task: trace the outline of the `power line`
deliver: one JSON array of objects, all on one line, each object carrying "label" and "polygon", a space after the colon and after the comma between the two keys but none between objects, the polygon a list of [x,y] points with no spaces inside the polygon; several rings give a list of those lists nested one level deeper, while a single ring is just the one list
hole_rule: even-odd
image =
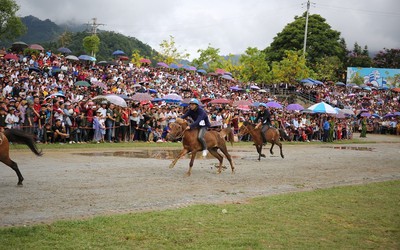
[{"label": "power line", "polygon": [[365,12],[365,13],[377,15],[387,15],[396,16],[400,16],[400,13],[398,12],[390,12],[373,10],[359,9],[347,7],[340,6],[334,6],[323,4],[318,3],[318,6],[321,6],[327,8],[336,9],[340,11],[346,10],[351,11]]}]

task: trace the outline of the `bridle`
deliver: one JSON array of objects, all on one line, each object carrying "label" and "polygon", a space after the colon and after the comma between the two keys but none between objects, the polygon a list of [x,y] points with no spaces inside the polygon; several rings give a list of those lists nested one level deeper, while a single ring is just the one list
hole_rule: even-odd
[{"label": "bridle", "polygon": [[[181,125],[180,125],[176,123],[174,123],[174,126],[178,126],[180,128],[180,132],[175,135],[171,136],[174,137],[170,139],[176,140],[182,138],[183,138],[183,136],[186,131],[187,130],[183,130]],[[170,136],[172,135],[170,132]]]}]

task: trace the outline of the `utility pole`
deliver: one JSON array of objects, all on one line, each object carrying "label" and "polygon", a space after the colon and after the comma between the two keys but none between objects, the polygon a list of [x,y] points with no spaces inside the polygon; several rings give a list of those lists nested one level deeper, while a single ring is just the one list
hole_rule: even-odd
[{"label": "utility pole", "polygon": [[[97,23],[97,18],[92,18],[92,21],[91,25],[88,21],[87,25],[92,27],[91,28],[90,31],[87,31],[92,35],[96,35],[97,33],[97,28],[102,25],[103,26],[106,24]],[[97,55],[92,51],[91,55],[94,57]]]},{"label": "utility pole", "polygon": [[309,12],[310,4],[310,0],[308,0],[307,3],[306,19],[305,28],[304,40],[303,47],[303,57],[305,57],[307,41],[308,25]]},{"label": "utility pole", "polygon": [[92,22],[91,25],[88,21],[88,26],[91,26],[91,30],[88,32],[91,33],[92,35],[96,35],[97,33],[97,28],[102,25],[103,26],[106,24],[97,23],[97,18],[92,18]]}]

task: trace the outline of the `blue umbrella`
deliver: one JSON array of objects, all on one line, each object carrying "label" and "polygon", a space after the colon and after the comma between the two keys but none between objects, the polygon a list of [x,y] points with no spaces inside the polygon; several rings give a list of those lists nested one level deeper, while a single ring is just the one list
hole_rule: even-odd
[{"label": "blue umbrella", "polygon": [[157,93],[157,90],[153,89],[149,89],[149,93]]},{"label": "blue umbrella", "polygon": [[86,61],[96,61],[96,58],[92,57],[88,55],[80,55],[78,58],[78,59]]},{"label": "blue umbrella", "polygon": [[65,47],[62,47],[57,50],[62,53],[68,54],[72,52],[71,50]]},{"label": "blue umbrella", "polygon": [[400,116],[400,112],[398,111],[399,112],[394,112],[393,115],[396,116]]},{"label": "blue umbrella", "polygon": [[233,77],[231,75],[225,74],[220,78],[222,78],[228,80],[233,80]]},{"label": "blue umbrella", "polygon": [[125,55],[125,52],[121,50],[117,50],[113,52],[112,55],[115,56],[121,55]]},{"label": "blue umbrella", "polygon": [[338,86],[346,86],[346,84],[342,82],[336,82],[335,85]]},{"label": "blue umbrella", "polygon": [[169,66],[169,68],[175,69],[179,69],[179,66],[177,64],[171,63]]},{"label": "blue umbrella", "polygon": [[200,69],[196,71],[199,73],[206,74],[207,73],[204,69]]}]

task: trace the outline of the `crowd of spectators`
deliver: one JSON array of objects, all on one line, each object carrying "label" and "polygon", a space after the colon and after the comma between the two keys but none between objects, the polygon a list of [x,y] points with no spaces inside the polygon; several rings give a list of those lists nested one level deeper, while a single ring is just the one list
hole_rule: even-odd
[{"label": "crowd of spectators", "polygon": [[[287,140],[302,141],[326,141],[350,139],[353,133],[362,129],[361,124],[365,123],[367,132],[395,134],[398,125],[400,97],[399,93],[391,90],[370,89],[366,90],[356,86],[350,88],[329,83],[317,85],[305,85],[300,83],[295,85],[277,84],[264,86],[253,83],[242,83],[222,77],[223,73],[202,74],[194,70],[153,67],[147,64],[136,66],[129,62],[117,60],[100,64],[84,61],[69,60],[63,55],[47,51],[35,56],[19,56],[19,60],[11,60],[0,58],[0,129],[15,128],[22,129],[35,135],[38,142],[45,143],[130,142],[135,141],[164,142],[169,129],[168,124],[183,114],[186,107],[185,101],[191,98],[197,98],[202,101],[215,128],[231,126],[236,134],[243,121],[255,119],[258,106],[251,103],[275,101],[281,104],[284,108],[270,108],[273,125],[285,132]],[[287,105],[296,101],[299,95],[312,96],[315,102],[325,101],[335,107],[350,110],[355,114],[341,116],[292,111],[284,109]],[[128,107],[118,106],[95,96],[115,94],[125,98]],[[153,100],[133,101],[134,93],[149,93]],[[163,98],[172,92],[182,98],[181,102]],[[324,135],[324,127],[329,122],[329,136]],[[77,81],[86,81],[91,85],[85,86],[77,85]],[[209,102],[220,98],[221,103]],[[247,136],[238,140],[250,140]]]}]

